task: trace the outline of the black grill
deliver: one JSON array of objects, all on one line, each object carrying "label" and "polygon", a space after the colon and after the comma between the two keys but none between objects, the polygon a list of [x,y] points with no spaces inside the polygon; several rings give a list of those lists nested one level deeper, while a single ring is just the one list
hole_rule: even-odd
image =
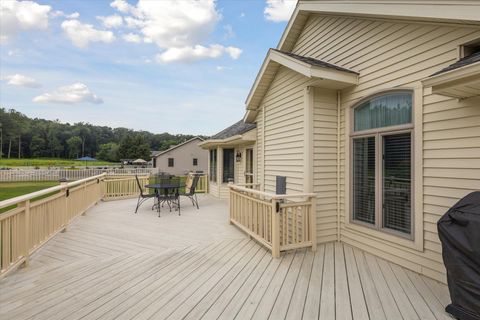
[{"label": "black grill", "polygon": [[460,320],[480,320],[480,192],[473,192],[463,198],[447,211],[438,222],[438,231],[442,246],[442,253],[444,262],[447,272],[447,279],[452,303],[445,310]]}]

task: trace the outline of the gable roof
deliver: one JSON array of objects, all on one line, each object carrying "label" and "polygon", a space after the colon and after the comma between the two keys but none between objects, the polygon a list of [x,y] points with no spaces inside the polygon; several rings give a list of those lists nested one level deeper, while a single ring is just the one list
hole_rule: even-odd
[{"label": "gable roof", "polygon": [[203,142],[205,140],[200,137],[197,136],[177,145],[173,146],[166,150],[162,151],[159,152],[152,156],[153,157],[157,157],[161,155],[171,151],[175,149],[179,148],[191,142],[196,140],[200,140],[200,142]]},{"label": "gable roof", "polygon": [[326,68],[330,68],[335,70],[347,72],[356,74],[360,74],[359,73],[346,68],[345,68],[329,63],[313,58],[305,56],[303,56],[289,52],[283,51],[276,49],[271,49],[273,50],[280,53],[288,56],[292,58],[313,66]]},{"label": "gable roof", "polygon": [[342,89],[354,85],[358,83],[358,73],[354,71],[310,57],[295,54],[275,49],[269,49],[264,61],[246,100],[247,113],[244,119],[247,122],[253,121],[259,106],[278,70],[282,66],[301,74],[311,79],[315,79],[325,87],[335,89]]},{"label": "gable roof", "polygon": [[441,70],[433,74],[432,76],[438,75],[449,71],[468,66],[472,64],[480,62],[480,52],[476,52],[478,53],[475,53],[460,59],[456,62]]},{"label": "gable roof", "polygon": [[290,20],[276,48],[285,51],[291,51],[298,37],[302,31],[310,14],[330,14],[352,16],[390,18],[410,20],[439,21],[452,22],[480,25],[480,2],[476,0],[465,0],[461,1],[449,0],[377,0],[375,1],[367,0],[299,0]]},{"label": "gable roof", "polygon": [[256,140],[256,123],[245,123],[242,119],[234,124],[226,128],[218,133],[214,135],[209,139],[199,144],[200,147],[206,149],[213,147],[222,146],[233,146],[245,144],[250,144]]},{"label": "gable roof", "polygon": [[211,139],[225,139],[236,135],[240,135],[255,128],[256,128],[256,123],[245,123],[242,119],[234,124],[228,127],[216,134],[211,137]]}]

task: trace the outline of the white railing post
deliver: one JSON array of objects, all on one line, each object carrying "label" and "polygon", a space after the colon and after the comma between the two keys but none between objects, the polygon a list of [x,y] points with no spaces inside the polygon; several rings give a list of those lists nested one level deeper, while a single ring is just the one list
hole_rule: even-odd
[{"label": "white railing post", "polygon": [[280,257],[280,238],[279,217],[279,212],[277,212],[277,208],[278,202],[276,199],[272,199],[271,214],[271,218],[272,224],[271,228],[272,236],[271,234],[272,242],[272,257],[276,258]]},{"label": "white railing post", "polygon": [[316,196],[314,196],[310,198],[311,205],[309,209],[309,216],[310,230],[310,234],[312,245],[311,249],[312,251],[316,251],[317,247],[316,228]]},{"label": "white railing post", "polygon": [[67,226],[69,218],[68,207],[68,200],[69,194],[68,183],[65,179],[60,182],[62,189],[61,189],[64,194],[64,212],[63,217],[64,225],[62,230],[60,231],[63,233],[67,231]]},{"label": "white railing post", "polygon": [[24,209],[25,220],[24,221],[24,246],[23,251],[24,261],[21,265],[21,267],[28,267],[29,263],[30,251],[30,244],[29,246],[30,240],[30,200],[26,200],[25,202],[21,203],[18,204],[18,207],[23,207]]}]

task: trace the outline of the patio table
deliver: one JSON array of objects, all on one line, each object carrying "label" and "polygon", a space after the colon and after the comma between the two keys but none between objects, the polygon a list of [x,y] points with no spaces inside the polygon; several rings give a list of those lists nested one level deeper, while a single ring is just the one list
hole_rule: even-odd
[{"label": "patio table", "polygon": [[[180,183],[163,183],[161,184],[149,184],[145,185],[145,188],[153,189],[157,197],[158,201],[156,205],[158,206],[158,210],[160,210],[160,206],[164,203],[167,203],[171,212],[172,206],[176,209],[180,210],[179,204],[178,204],[173,200],[176,200],[178,196],[180,185]],[[154,205],[152,209],[156,206]]]}]

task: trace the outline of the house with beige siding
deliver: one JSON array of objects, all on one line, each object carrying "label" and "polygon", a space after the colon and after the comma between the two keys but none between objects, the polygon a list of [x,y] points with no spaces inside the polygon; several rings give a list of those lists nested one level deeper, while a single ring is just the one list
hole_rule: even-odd
[{"label": "house with beige siding", "polygon": [[195,137],[180,144],[173,146],[166,150],[157,153],[152,156],[152,164],[156,171],[176,175],[183,175],[189,172],[206,172],[208,157],[207,152],[199,147],[197,145],[205,140],[199,137]]},{"label": "house with beige siding", "polygon": [[208,163],[209,193],[214,196],[225,199],[229,198],[229,191],[228,184],[233,183],[238,185],[253,184],[257,166],[256,159],[256,154],[257,150],[256,143],[257,135],[255,123],[246,123],[241,120],[214,135],[209,139],[199,144],[200,147],[208,151]]},{"label": "house with beige siding", "polygon": [[[286,194],[314,194],[315,200],[314,243],[341,241],[429,277],[445,282],[445,274],[436,222],[458,200],[472,191],[480,190],[480,2],[473,1],[299,1],[295,10],[277,47],[267,50],[266,56],[246,100],[245,124],[254,124],[256,137],[248,142],[253,151],[255,168],[253,182],[259,184],[259,192],[253,194],[257,198],[276,191],[277,176],[286,177]],[[213,147],[221,164],[222,147],[206,140],[204,146]],[[243,229],[254,230],[256,226],[235,220]],[[240,171],[234,182],[244,183]],[[221,165],[214,168],[221,175]],[[258,235],[264,231],[250,231]],[[266,239],[267,246],[274,242]]]}]

